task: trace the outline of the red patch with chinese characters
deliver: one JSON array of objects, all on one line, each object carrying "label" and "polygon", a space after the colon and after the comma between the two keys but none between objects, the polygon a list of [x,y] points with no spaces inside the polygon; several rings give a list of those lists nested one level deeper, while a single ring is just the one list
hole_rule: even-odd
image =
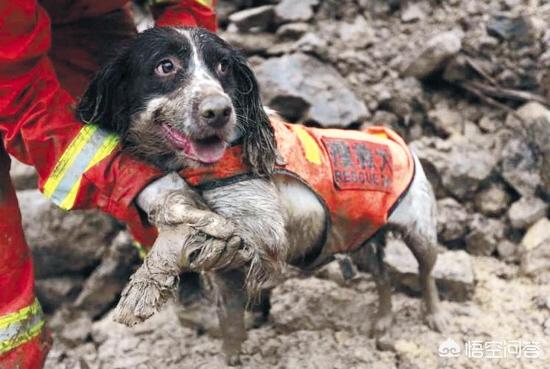
[{"label": "red patch with chinese characters", "polygon": [[390,150],[387,145],[358,140],[337,138],[324,137],[321,139],[327,150],[333,171],[333,181],[337,188],[343,190],[370,190],[387,192],[391,192],[393,179],[393,164]]}]

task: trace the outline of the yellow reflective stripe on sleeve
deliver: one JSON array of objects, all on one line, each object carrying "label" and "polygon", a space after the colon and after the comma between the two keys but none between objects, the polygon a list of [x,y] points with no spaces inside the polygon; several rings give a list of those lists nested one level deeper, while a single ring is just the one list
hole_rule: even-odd
[{"label": "yellow reflective stripe on sleeve", "polygon": [[[102,145],[98,150],[84,171],[85,172],[105,158],[115,149],[119,142],[118,137],[114,135],[110,135],[105,140]],[[70,191],[63,201],[59,206],[63,209],[71,209],[74,205],[78,191],[79,187],[80,189],[81,176],[77,181],[72,187]]]},{"label": "yellow reflective stripe on sleeve", "polygon": [[148,253],[148,250],[145,249],[142,244],[137,241],[133,241],[132,243],[135,248],[137,249],[139,257],[142,260],[144,260]]},{"label": "yellow reflective stripe on sleeve", "polygon": [[319,147],[317,143],[313,138],[303,127],[297,125],[292,127],[297,136],[300,140],[305,153],[305,156],[308,161],[314,164],[321,165],[321,152]]},{"label": "yellow reflective stripe on sleeve", "polygon": [[209,8],[213,8],[213,1],[211,0],[195,0],[196,2],[201,4]]},{"label": "yellow reflective stripe on sleeve", "polygon": [[0,317],[0,354],[4,353],[13,349],[20,345],[26,343],[39,335],[45,323],[43,317],[43,313],[40,304],[36,298],[32,304],[17,311]]},{"label": "yellow reflective stripe on sleeve", "polygon": [[119,141],[118,137],[113,134],[109,134],[94,125],[85,125],[67,148],[57,163],[46,183],[44,187],[44,195],[49,198],[57,205],[66,210],[71,209],[74,205],[81,181],[82,175],[88,170],[112,153]]}]

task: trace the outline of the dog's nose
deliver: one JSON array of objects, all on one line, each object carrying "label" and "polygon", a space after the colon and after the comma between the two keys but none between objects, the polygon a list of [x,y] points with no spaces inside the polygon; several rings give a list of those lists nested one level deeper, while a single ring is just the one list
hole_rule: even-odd
[{"label": "dog's nose", "polygon": [[199,107],[199,111],[202,118],[205,123],[215,128],[220,128],[226,125],[228,122],[232,112],[232,108],[230,99],[226,96],[222,95],[214,95],[205,98],[202,102]]}]

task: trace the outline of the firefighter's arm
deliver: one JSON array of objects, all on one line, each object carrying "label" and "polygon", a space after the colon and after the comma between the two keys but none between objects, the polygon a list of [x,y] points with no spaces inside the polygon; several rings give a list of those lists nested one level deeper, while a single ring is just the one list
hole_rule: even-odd
[{"label": "firefighter's arm", "polygon": [[156,26],[197,26],[208,29],[214,33],[217,29],[217,21],[215,11],[216,0],[155,0],[152,8],[155,19]]},{"label": "firefighter's arm", "polygon": [[[156,230],[138,210],[134,201],[144,188],[150,188],[147,198],[155,204],[162,204],[167,193],[158,190],[158,179],[165,175],[157,169],[147,165],[121,152],[118,137],[104,131],[93,125],[84,125],[74,117],[74,99],[60,87],[51,63],[46,55],[50,45],[50,21],[45,11],[34,1],[4,2],[0,4],[0,56],[0,134],[6,151],[21,161],[34,166],[39,174],[39,189],[63,210],[97,207],[128,223],[140,242],[151,245],[156,237]],[[181,208],[173,208],[173,214],[168,208],[162,213],[174,223],[194,220],[193,214],[183,212]],[[155,224],[161,221],[157,216]]]}]

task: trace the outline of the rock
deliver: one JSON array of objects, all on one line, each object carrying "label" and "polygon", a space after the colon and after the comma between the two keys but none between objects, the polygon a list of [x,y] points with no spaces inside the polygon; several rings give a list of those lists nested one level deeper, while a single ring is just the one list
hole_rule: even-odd
[{"label": "rock", "polygon": [[474,214],[474,215],[470,224],[470,231],[466,237],[466,241],[467,251],[471,254],[481,256],[490,256],[495,252],[499,243],[504,236],[504,224],[496,219],[487,218],[480,214]]},{"label": "rock", "polygon": [[518,257],[517,253],[517,249],[518,249],[516,244],[510,241],[505,239],[498,244],[497,249],[498,254],[501,259],[508,262],[516,262]]},{"label": "rock", "polygon": [[519,16],[513,17],[505,15],[493,15],[489,20],[486,27],[488,34],[501,40],[508,41],[514,41],[524,43],[531,43],[534,33],[533,24],[527,16]]},{"label": "rock", "polygon": [[550,237],[550,220],[547,218],[542,218],[529,228],[522,240],[521,243],[523,250],[530,250],[536,247],[545,241]]},{"label": "rock", "polygon": [[397,127],[399,123],[399,117],[396,115],[394,113],[382,110],[377,110],[371,120],[373,122],[371,123],[367,123],[366,127],[365,128],[372,124],[379,125],[384,125],[390,127]]},{"label": "rock", "polygon": [[268,29],[272,22],[274,14],[274,5],[266,5],[247,9],[231,14],[228,19],[235,24],[240,31],[247,32],[251,30],[258,31],[264,31]]},{"label": "rock", "polygon": [[[469,298],[474,289],[474,276],[472,264],[469,256],[466,252],[462,251],[448,251],[438,255],[438,258],[432,274],[434,277],[441,293],[445,298],[458,301],[463,301]],[[420,291],[418,281],[418,264],[412,253],[403,241],[393,238],[389,238],[386,243],[384,261],[389,269],[393,279],[399,286],[408,288],[416,291]]]},{"label": "rock", "polygon": [[479,121],[478,124],[481,129],[485,132],[494,132],[498,129],[499,125],[499,122],[495,119],[488,115],[484,115]]},{"label": "rock", "polygon": [[471,198],[477,190],[480,184],[490,176],[496,163],[495,158],[487,148],[472,140],[460,135],[453,135],[447,141],[436,137],[424,137],[409,144],[415,151],[428,173],[428,177],[439,197],[443,191],[448,192],[460,199]]},{"label": "rock", "polygon": [[243,51],[246,55],[263,54],[276,43],[276,36],[270,33],[266,33],[262,32],[258,33],[246,33],[224,32],[219,35],[230,44],[236,48]]},{"label": "rock", "polygon": [[323,126],[331,126],[344,127],[352,123],[362,121],[367,115],[367,110],[363,102],[359,100],[347,86],[344,80],[335,69],[322,63],[313,57],[298,53],[269,59],[256,68],[256,75],[261,86],[265,103],[291,121],[314,121]]},{"label": "rock", "polygon": [[417,3],[408,3],[408,4],[405,9],[402,10],[401,16],[401,20],[405,23],[409,23],[424,19],[426,15],[422,9],[421,5]]},{"label": "rock", "polygon": [[75,302],[75,306],[82,310],[86,311],[94,318],[100,315],[110,308],[119,296],[133,271],[133,266],[139,262],[139,258],[135,248],[132,244],[132,237],[126,232],[122,230],[114,239],[110,247],[108,248],[99,265],[85,282],[81,292]]},{"label": "rock", "polygon": [[443,137],[447,137],[455,133],[462,134],[464,130],[464,120],[462,116],[459,112],[453,110],[445,106],[440,106],[435,109],[428,112],[428,118],[430,122],[434,127],[436,131]]},{"label": "rock", "polygon": [[287,39],[296,40],[303,36],[304,34],[308,32],[311,26],[307,23],[303,22],[298,22],[294,23],[290,23],[280,26],[277,30],[276,34],[282,39]]},{"label": "rock", "polygon": [[10,176],[13,184],[16,190],[20,190],[33,189],[37,188],[38,182],[38,175],[35,169],[31,166],[25,164],[10,156],[11,161]]},{"label": "rock", "polygon": [[477,193],[474,200],[476,207],[482,214],[490,216],[497,216],[503,214],[508,209],[511,199],[509,194],[501,184],[495,183],[491,183],[488,187]]},{"label": "rock", "polygon": [[442,296],[448,299],[458,301],[464,301],[470,298],[474,291],[475,283],[475,277],[470,255],[461,249],[457,251],[449,251],[439,254],[433,273]]},{"label": "rock", "polygon": [[308,280],[296,279],[291,279],[276,287],[273,293],[270,315],[274,324],[287,333],[299,330],[317,330],[331,327],[339,329],[352,329],[358,323],[349,317],[364,315],[368,309],[368,304],[374,302],[374,296],[367,298],[353,289],[345,288],[340,289],[336,283],[332,281],[313,278]]},{"label": "rock", "polygon": [[83,343],[90,337],[92,329],[92,321],[89,315],[85,312],[63,308],[64,309],[57,310],[53,317],[49,320],[49,327],[57,333],[56,336],[59,339],[65,344],[69,346],[75,346]]},{"label": "rock", "polygon": [[539,198],[529,196],[531,197],[523,197],[512,204],[508,211],[507,216],[512,226],[517,229],[524,229],[530,226],[540,219],[544,217],[548,210],[548,204]]},{"label": "rock", "polygon": [[464,237],[467,233],[470,220],[469,214],[463,206],[454,199],[450,197],[447,197],[437,201],[437,212],[438,216],[437,223],[438,239],[443,242],[450,242],[458,240]]},{"label": "rock", "polygon": [[525,140],[519,137],[512,137],[504,146],[501,153],[501,175],[517,192],[526,197],[533,197],[537,189],[542,183],[541,177],[539,171],[539,163],[538,156],[531,145]]},{"label": "rock", "polygon": [[461,50],[463,34],[461,31],[453,30],[436,35],[426,42],[425,44],[416,55],[411,58],[411,63],[404,68],[403,75],[419,78],[424,78],[436,71],[441,69],[447,60],[454,56]]},{"label": "rock", "polygon": [[88,271],[98,263],[106,247],[109,243],[118,225],[113,219],[97,211],[76,211],[66,212],[56,207],[37,190],[25,190],[17,193],[23,220],[23,226],[27,242],[32,250],[36,277],[40,278],[58,276],[68,273],[79,273]]},{"label": "rock", "polygon": [[550,220],[547,218],[541,218],[538,222],[531,226],[521,241],[521,260],[520,269],[522,273],[528,276],[535,277],[544,272],[550,272]]},{"label": "rock", "polygon": [[311,19],[314,16],[313,7],[319,5],[319,0],[302,0],[298,1],[292,0],[281,0],[275,8],[275,15],[277,20],[281,23],[295,22],[300,21],[305,22]]},{"label": "rock", "polygon": [[541,163],[540,164],[540,174],[542,182],[542,186],[545,192],[550,196],[550,110],[541,104],[536,102],[531,102],[524,105],[517,110],[517,114],[522,118],[523,118],[529,128],[529,135],[538,152]]},{"label": "rock", "polygon": [[375,33],[372,27],[367,23],[366,19],[362,16],[357,16],[353,23],[343,22],[339,23],[338,31],[338,35],[341,41],[347,44],[354,45],[354,48],[364,48],[372,44],[375,40]]},{"label": "rock", "polygon": [[322,61],[328,58],[328,44],[326,40],[322,38],[317,34],[313,32],[306,32],[297,42],[292,45],[293,50],[296,50],[304,53],[318,56]]},{"label": "rock", "polygon": [[83,278],[80,276],[63,276],[61,277],[55,277],[37,280],[35,284],[36,294],[44,310],[49,313],[60,307],[62,305],[74,301],[83,284]]},{"label": "rock", "polygon": [[315,271],[315,276],[322,279],[326,279],[331,280],[342,286],[346,286],[351,279],[357,274],[357,269],[348,255],[344,254],[336,254],[336,260],[331,262],[319,269]]}]

